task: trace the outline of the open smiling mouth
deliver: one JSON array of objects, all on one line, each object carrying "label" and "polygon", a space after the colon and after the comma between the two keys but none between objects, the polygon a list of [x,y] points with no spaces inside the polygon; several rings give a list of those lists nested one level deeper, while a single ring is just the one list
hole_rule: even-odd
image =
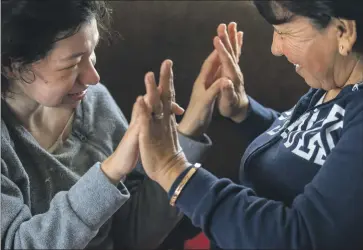
[{"label": "open smiling mouth", "polygon": [[86,91],[86,90],[83,91],[71,94],[67,94],[70,96],[76,96],[84,94]]},{"label": "open smiling mouth", "polygon": [[78,101],[84,98],[86,94],[87,90],[87,89],[80,92],[69,94],[68,95],[69,97],[75,101]]}]

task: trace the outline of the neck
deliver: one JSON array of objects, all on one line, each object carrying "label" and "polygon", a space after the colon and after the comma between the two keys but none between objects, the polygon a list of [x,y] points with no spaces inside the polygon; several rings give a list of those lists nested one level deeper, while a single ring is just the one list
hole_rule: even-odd
[{"label": "neck", "polygon": [[355,84],[361,81],[363,81],[363,61],[361,56],[355,60],[355,63],[353,69],[350,73],[348,78],[346,82],[343,86],[344,87],[350,85]]},{"label": "neck", "polygon": [[25,128],[29,129],[36,127],[42,126],[53,122],[50,120],[57,120],[55,119],[47,119],[51,116],[57,118],[60,114],[58,111],[65,113],[61,111],[65,109],[61,107],[47,107],[38,103],[38,102],[29,97],[16,83],[10,85],[9,91],[10,93],[4,99],[8,105],[10,109]]},{"label": "neck", "polygon": [[29,97],[28,97],[15,83],[10,85],[9,92],[4,99],[5,101],[9,106],[11,110],[15,115],[24,125],[28,125],[30,120],[32,120],[37,114],[41,114],[45,107],[41,105],[37,102]]},{"label": "neck", "polygon": [[335,98],[340,92],[343,88],[349,85],[353,85],[361,81],[363,81],[363,62],[362,57],[354,57],[354,59],[349,64],[353,66],[349,67],[352,69],[348,75],[347,76],[346,80],[343,80],[344,84],[340,85],[341,86],[336,85],[336,88],[330,89],[327,93],[324,99],[324,103]]}]

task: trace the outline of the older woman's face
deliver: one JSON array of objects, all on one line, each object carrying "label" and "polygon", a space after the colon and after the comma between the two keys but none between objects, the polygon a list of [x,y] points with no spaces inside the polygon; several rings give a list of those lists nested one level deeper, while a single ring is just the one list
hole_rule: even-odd
[{"label": "older woman's face", "polygon": [[85,95],[88,86],[99,82],[100,78],[94,66],[96,59],[94,50],[98,42],[99,36],[96,20],[95,19],[82,25],[78,32],[72,36],[57,42],[54,47],[46,57],[38,62],[34,63],[31,67],[32,72],[34,73],[35,79],[32,83],[28,84],[21,82],[15,83],[20,90],[31,99],[42,105],[50,107],[55,107],[64,104],[75,107]]},{"label": "older woman's face", "polygon": [[344,85],[349,71],[349,65],[345,65],[347,59],[339,54],[339,41],[340,32],[335,25],[331,24],[325,30],[319,30],[314,26],[309,19],[302,17],[296,17],[288,23],[274,26],[273,42],[271,49],[273,54],[277,56],[284,55],[295,67],[296,72],[305,79],[308,85],[314,88],[321,88],[328,90]]}]

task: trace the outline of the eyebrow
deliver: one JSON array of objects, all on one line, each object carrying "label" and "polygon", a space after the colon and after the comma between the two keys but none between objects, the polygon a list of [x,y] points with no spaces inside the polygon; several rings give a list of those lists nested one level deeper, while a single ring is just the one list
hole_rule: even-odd
[{"label": "eyebrow", "polygon": [[[69,56],[62,59],[60,60],[62,61],[66,61],[77,58],[85,54],[87,52],[77,52],[79,53],[75,53]],[[95,48],[98,46],[100,39],[100,37],[98,37],[98,39],[96,43]]]},{"label": "eyebrow", "polygon": [[85,54],[85,52],[78,52],[80,53],[75,53],[69,56],[62,59],[60,60],[63,61],[67,61],[73,59],[74,59],[81,56]]}]

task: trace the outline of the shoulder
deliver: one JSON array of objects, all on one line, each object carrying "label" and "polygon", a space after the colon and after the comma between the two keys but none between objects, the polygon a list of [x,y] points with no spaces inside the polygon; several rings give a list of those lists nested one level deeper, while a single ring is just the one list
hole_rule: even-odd
[{"label": "shoulder", "polygon": [[346,96],[340,103],[338,103],[340,107],[345,111],[343,111],[344,119],[344,127],[348,127],[346,126],[348,125],[359,123],[362,127],[363,125],[363,88],[361,88],[354,91],[353,91]]},{"label": "shoulder", "polygon": [[5,152],[6,154],[7,149],[14,147],[14,143],[11,137],[7,126],[5,122],[3,116],[1,119],[1,150],[2,156]]}]

